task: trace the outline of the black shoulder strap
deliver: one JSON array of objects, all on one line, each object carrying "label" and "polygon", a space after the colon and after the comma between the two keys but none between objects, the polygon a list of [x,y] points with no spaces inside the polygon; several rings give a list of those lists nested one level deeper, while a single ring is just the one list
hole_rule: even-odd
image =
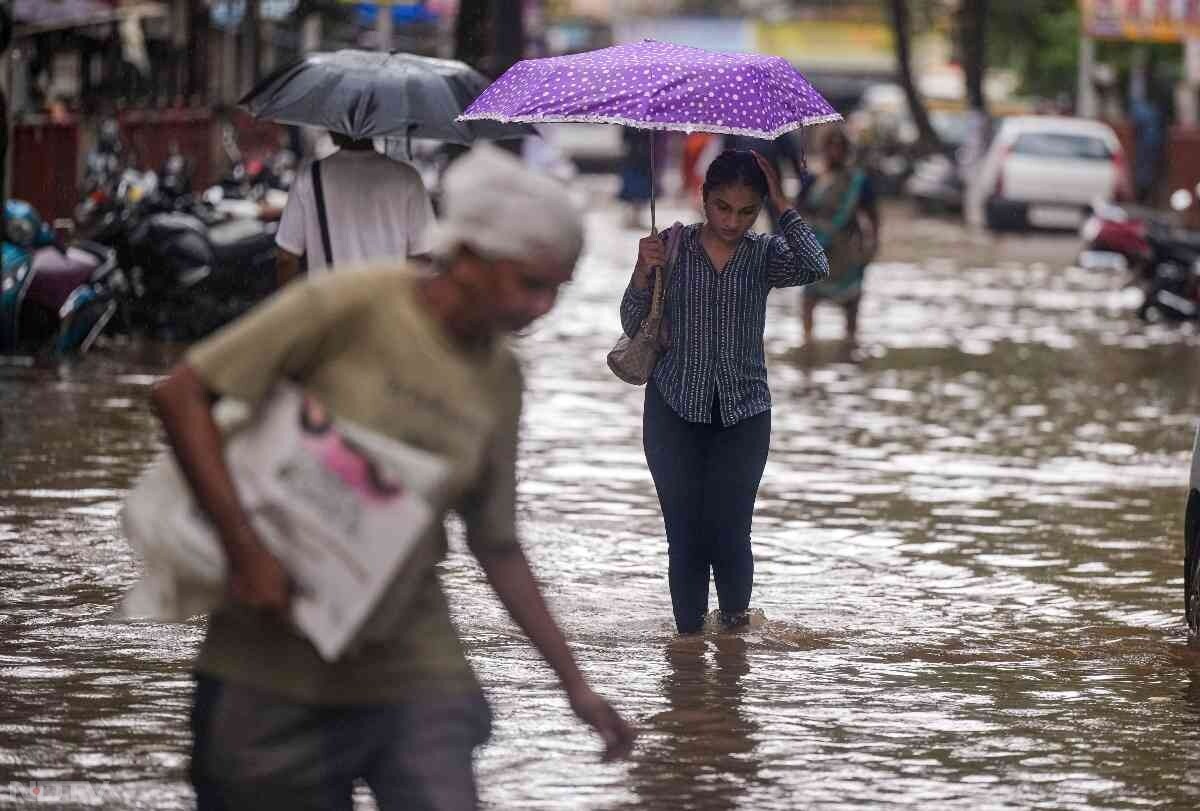
[{"label": "black shoulder strap", "polygon": [[314,160],[311,166],[313,188],[324,255],[327,269],[333,270],[333,263],[330,234],[328,223],[319,161]]}]

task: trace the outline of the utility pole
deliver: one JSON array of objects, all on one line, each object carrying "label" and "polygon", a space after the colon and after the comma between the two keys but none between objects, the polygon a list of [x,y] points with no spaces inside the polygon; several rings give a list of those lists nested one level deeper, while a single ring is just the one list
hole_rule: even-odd
[{"label": "utility pole", "polygon": [[1079,45],[1078,74],[1076,113],[1080,118],[1097,118],[1099,111],[1098,98],[1094,82],[1096,59],[1095,40],[1084,30],[1081,34]]},{"label": "utility pole", "polygon": [[1197,108],[1197,97],[1200,90],[1200,38],[1193,37],[1185,40],[1185,70],[1184,75],[1177,88],[1177,117],[1180,124],[1184,126],[1194,127],[1200,124],[1200,112]]},{"label": "utility pole", "polygon": [[301,53],[304,54],[320,50],[323,36],[323,21],[320,13],[315,11],[306,15],[303,19],[301,30]]},{"label": "utility pole", "polygon": [[377,12],[376,29],[378,37],[378,49],[385,52],[389,52],[393,49],[394,41],[394,28],[393,11],[390,0],[377,0],[376,6]]}]

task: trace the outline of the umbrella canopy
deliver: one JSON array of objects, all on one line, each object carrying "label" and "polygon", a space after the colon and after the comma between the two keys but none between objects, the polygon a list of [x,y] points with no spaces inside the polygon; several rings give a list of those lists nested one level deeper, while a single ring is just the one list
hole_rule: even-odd
[{"label": "umbrella canopy", "polygon": [[488,84],[487,78],[464,63],[409,54],[351,50],[312,53],[297,62],[272,73],[238,102],[254,116],[287,124],[319,127],[357,139],[404,136],[468,144],[477,139],[514,138],[537,132],[532,127],[494,122],[462,122],[455,119]]},{"label": "umbrella canopy", "polygon": [[840,116],[793,66],[782,58],[752,54],[718,52],[651,40],[565,56],[521,61],[508,70],[469,106],[459,120],[537,123],[567,122],[610,123],[645,129],[712,132],[773,139],[798,127],[841,120]]}]

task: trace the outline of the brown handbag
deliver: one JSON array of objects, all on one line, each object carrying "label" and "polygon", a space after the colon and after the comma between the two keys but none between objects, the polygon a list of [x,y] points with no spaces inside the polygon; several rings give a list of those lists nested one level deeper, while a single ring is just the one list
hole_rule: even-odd
[{"label": "brown handbag", "polygon": [[665,292],[676,262],[683,230],[683,224],[677,221],[667,232],[666,251],[667,257],[665,267],[656,270],[650,310],[633,336],[622,335],[607,356],[608,366],[618,378],[632,385],[644,385],[648,381],[661,354],[665,342],[662,335]]}]

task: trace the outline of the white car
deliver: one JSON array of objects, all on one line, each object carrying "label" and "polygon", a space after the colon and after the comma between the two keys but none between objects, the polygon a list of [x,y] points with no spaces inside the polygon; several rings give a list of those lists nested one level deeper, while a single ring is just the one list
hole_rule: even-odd
[{"label": "white car", "polygon": [[1117,135],[1109,125],[1095,120],[1047,116],[1019,116],[1005,119],[968,187],[967,214],[969,221],[996,230],[1027,228],[1077,229],[1087,216],[1094,201],[1127,201],[1131,198],[1127,166]]}]

